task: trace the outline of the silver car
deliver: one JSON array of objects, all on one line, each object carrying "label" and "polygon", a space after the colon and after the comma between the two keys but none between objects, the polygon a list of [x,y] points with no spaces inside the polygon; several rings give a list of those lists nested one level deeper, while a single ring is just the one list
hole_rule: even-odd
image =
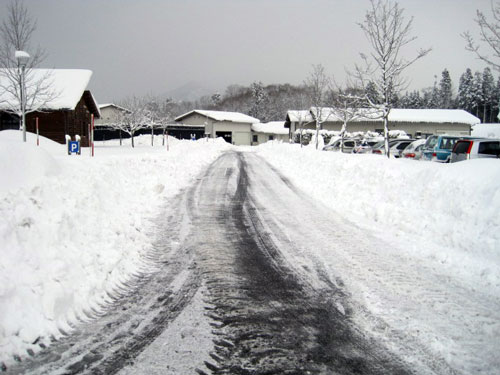
[{"label": "silver car", "polygon": [[[346,153],[351,153],[351,152],[354,148],[360,144],[360,141],[357,139],[344,139],[343,152]],[[342,142],[340,138],[330,145],[325,146],[322,151],[341,151],[342,146]]]},{"label": "silver car", "polygon": [[478,158],[500,158],[500,139],[474,138],[469,138],[457,141],[452,151],[450,160],[452,163],[460,161]]}]

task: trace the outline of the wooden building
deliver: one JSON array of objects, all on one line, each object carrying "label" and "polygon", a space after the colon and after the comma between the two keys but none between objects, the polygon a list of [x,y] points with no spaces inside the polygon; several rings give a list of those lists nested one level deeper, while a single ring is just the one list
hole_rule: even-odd
[{"label": "wooden building", "polygon": [[[88,147],[88,129],[93,115],[96,120],[100,117],[99,107],[87,87],[93,72],[88,70],[70,69],[33,69],[27,79],[36,81],[37,77],[46,77],[46,84],[51,92],[50,99],[38,106],[35,101],[32,108],[37,110],[26,115],[26,131],[35,133],[37,118],[40,135],[61,143],[65,143],[65,136],[69,135],[73,140],[77,135],[81,137],[82,147]],[[11,113],[13,99],[5,91],[0,93],[0,130],[11,129],[19,129],[19,117]],[[3,80],[1,87],[5,85],[5,77],[0,73],[0,80]]]}]

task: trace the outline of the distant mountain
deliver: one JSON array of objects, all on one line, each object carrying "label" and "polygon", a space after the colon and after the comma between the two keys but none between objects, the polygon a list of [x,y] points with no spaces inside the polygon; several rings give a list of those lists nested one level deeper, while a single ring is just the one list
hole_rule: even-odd
[{"label": "distant mountain", "polygon": [[168,91],[163,94],[163,96],[172,98],[179,101],[194,101],[200,99],[202,96],[211,95],[217,91],[206,87],[202,84],[198,82],[192,81],[174,89]]}]

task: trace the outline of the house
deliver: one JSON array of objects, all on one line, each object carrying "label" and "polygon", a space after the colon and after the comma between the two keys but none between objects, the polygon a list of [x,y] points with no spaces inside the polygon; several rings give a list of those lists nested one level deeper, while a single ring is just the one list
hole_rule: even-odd
[{"label": "house", "polygon": [[289,141],[289,131],[284,125],[284,121],[272,121],[274,122],[262,123],[258,123],[252,124],[251,128],[252,132],[252,145],[257,145],[272,140]]},{"label": "house", "polygon": [[[463,110],[453,109],[392,109],[389,114],[389,130],[403,130],[409,135],[415,137],[427,136],[433,134],[470,135],[471,130],[471,126],[480,123],[479,119],[471,114]],[[336,115],[335,110],[331,108],[323,108],[319,112],[313,106],[310,110],[302,111],[288,111],[285,121],[285,127],[289,129],[291,137],[297,129],[299,131],[301,124],[304,129],[315,129],[317,113],[320,113],[321,128],[327,130],[340,131],[342,127],[342,122]],[[379,133],[383,133],[383,122],[378,113],[373,112],[373,110],[366,109],[364,117],[348,123],[348,132],[359,132],[374,131]]]},{"label": "house", "polygon": [[121,121],[121,117],[124,112],[129,112],[129,110],[127,109],[112,103],[108,103],[99,105],[100,114],[101,114],[99,119],[95,120],[95,127],[108,127],[112,125]]},{"label": "house", "polygon": [[241,113],[233,112],[202,110],[193,110],[176,118],[174,122],[187,126],[204,127],[205,135],[212,138],[223,137],[226,141],[235,145],[252,145],[252,124],[259,123],[259,120],[250,116]]},{"label": "house", "polygon": [[[44,85],[48,85],[51,95],[47,101],[37,104],[35,99],[31,104],[31,108],[36,111],[26,114],[26,131],[35,133],[38,120],[39,134],[60,143],[65,143],[65,135],[69,135],[74,139],[77,134],[81,137],[82,146],[88,146],[88,130],[92,114],[96,120],[100,117],[100,112],[96,101],[87,87],[93,72],[89,70],[73,69],[31,69],[28,78],[32,83],[44,78]],[[17,102],[5,88],[0,93],[0,130],[11,129],[19,129],[19,117],[11,113],[11,104]],[[0,87],[8,87],[9,83],[5,75],[0,70]],[[36,98],[30,92],[34,85],[27,85],[28,97]]]},{"label": "house", "polygon": [[112,139],[123,138],[128,138],[128,135],[123,133],[122,131],[113,127],[114,124],[118,124],[122,119],[122,114],[130,111],[127,109],[112,103],[107,103],[105,104],[100,104],[99,107],[100,114],[100,118],[95,120],[94,124],[95,126],[94,135],[94,139],[101,141]]}]

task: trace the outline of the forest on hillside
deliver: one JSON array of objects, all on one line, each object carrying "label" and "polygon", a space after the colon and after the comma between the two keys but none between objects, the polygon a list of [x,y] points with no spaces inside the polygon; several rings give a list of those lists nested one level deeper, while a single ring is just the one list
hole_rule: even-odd
[{"label": "forest on hillside", "polygon": [[[497,116],[499,111],[500,93],[500,78],[495,79],[490,68],[486,67],[482,72],[478,71],[474,72],[469,68],[459,77],[458,84],[453,81],[448,70],[444,69],[439,77],[435,75],[434,86],[419,90],[407,91],[403,94],[393,94],[391,102],[393,108],[432,109],[464,109],[477,117],[484,123],[498,122]],[[308,85],[275,84],[265,85],[261,82],[255,82],[248,86],[232,85],[227,87],[224,93],[216,93],[202,97],[194,101],[182,101],[176,102],[167,98],[171,111],[172,118],[194,109],[215,110],[241,112],[257,118],[262,122],[277,121],[284,121],[287,110],[296,109],[306,109],[312,106],[312,99]],[[368,84],[364,93],[375,103],[380,101],[372,85]],[[332,86],[326,101],[325,106],[333,105],[338,90]]]}]

